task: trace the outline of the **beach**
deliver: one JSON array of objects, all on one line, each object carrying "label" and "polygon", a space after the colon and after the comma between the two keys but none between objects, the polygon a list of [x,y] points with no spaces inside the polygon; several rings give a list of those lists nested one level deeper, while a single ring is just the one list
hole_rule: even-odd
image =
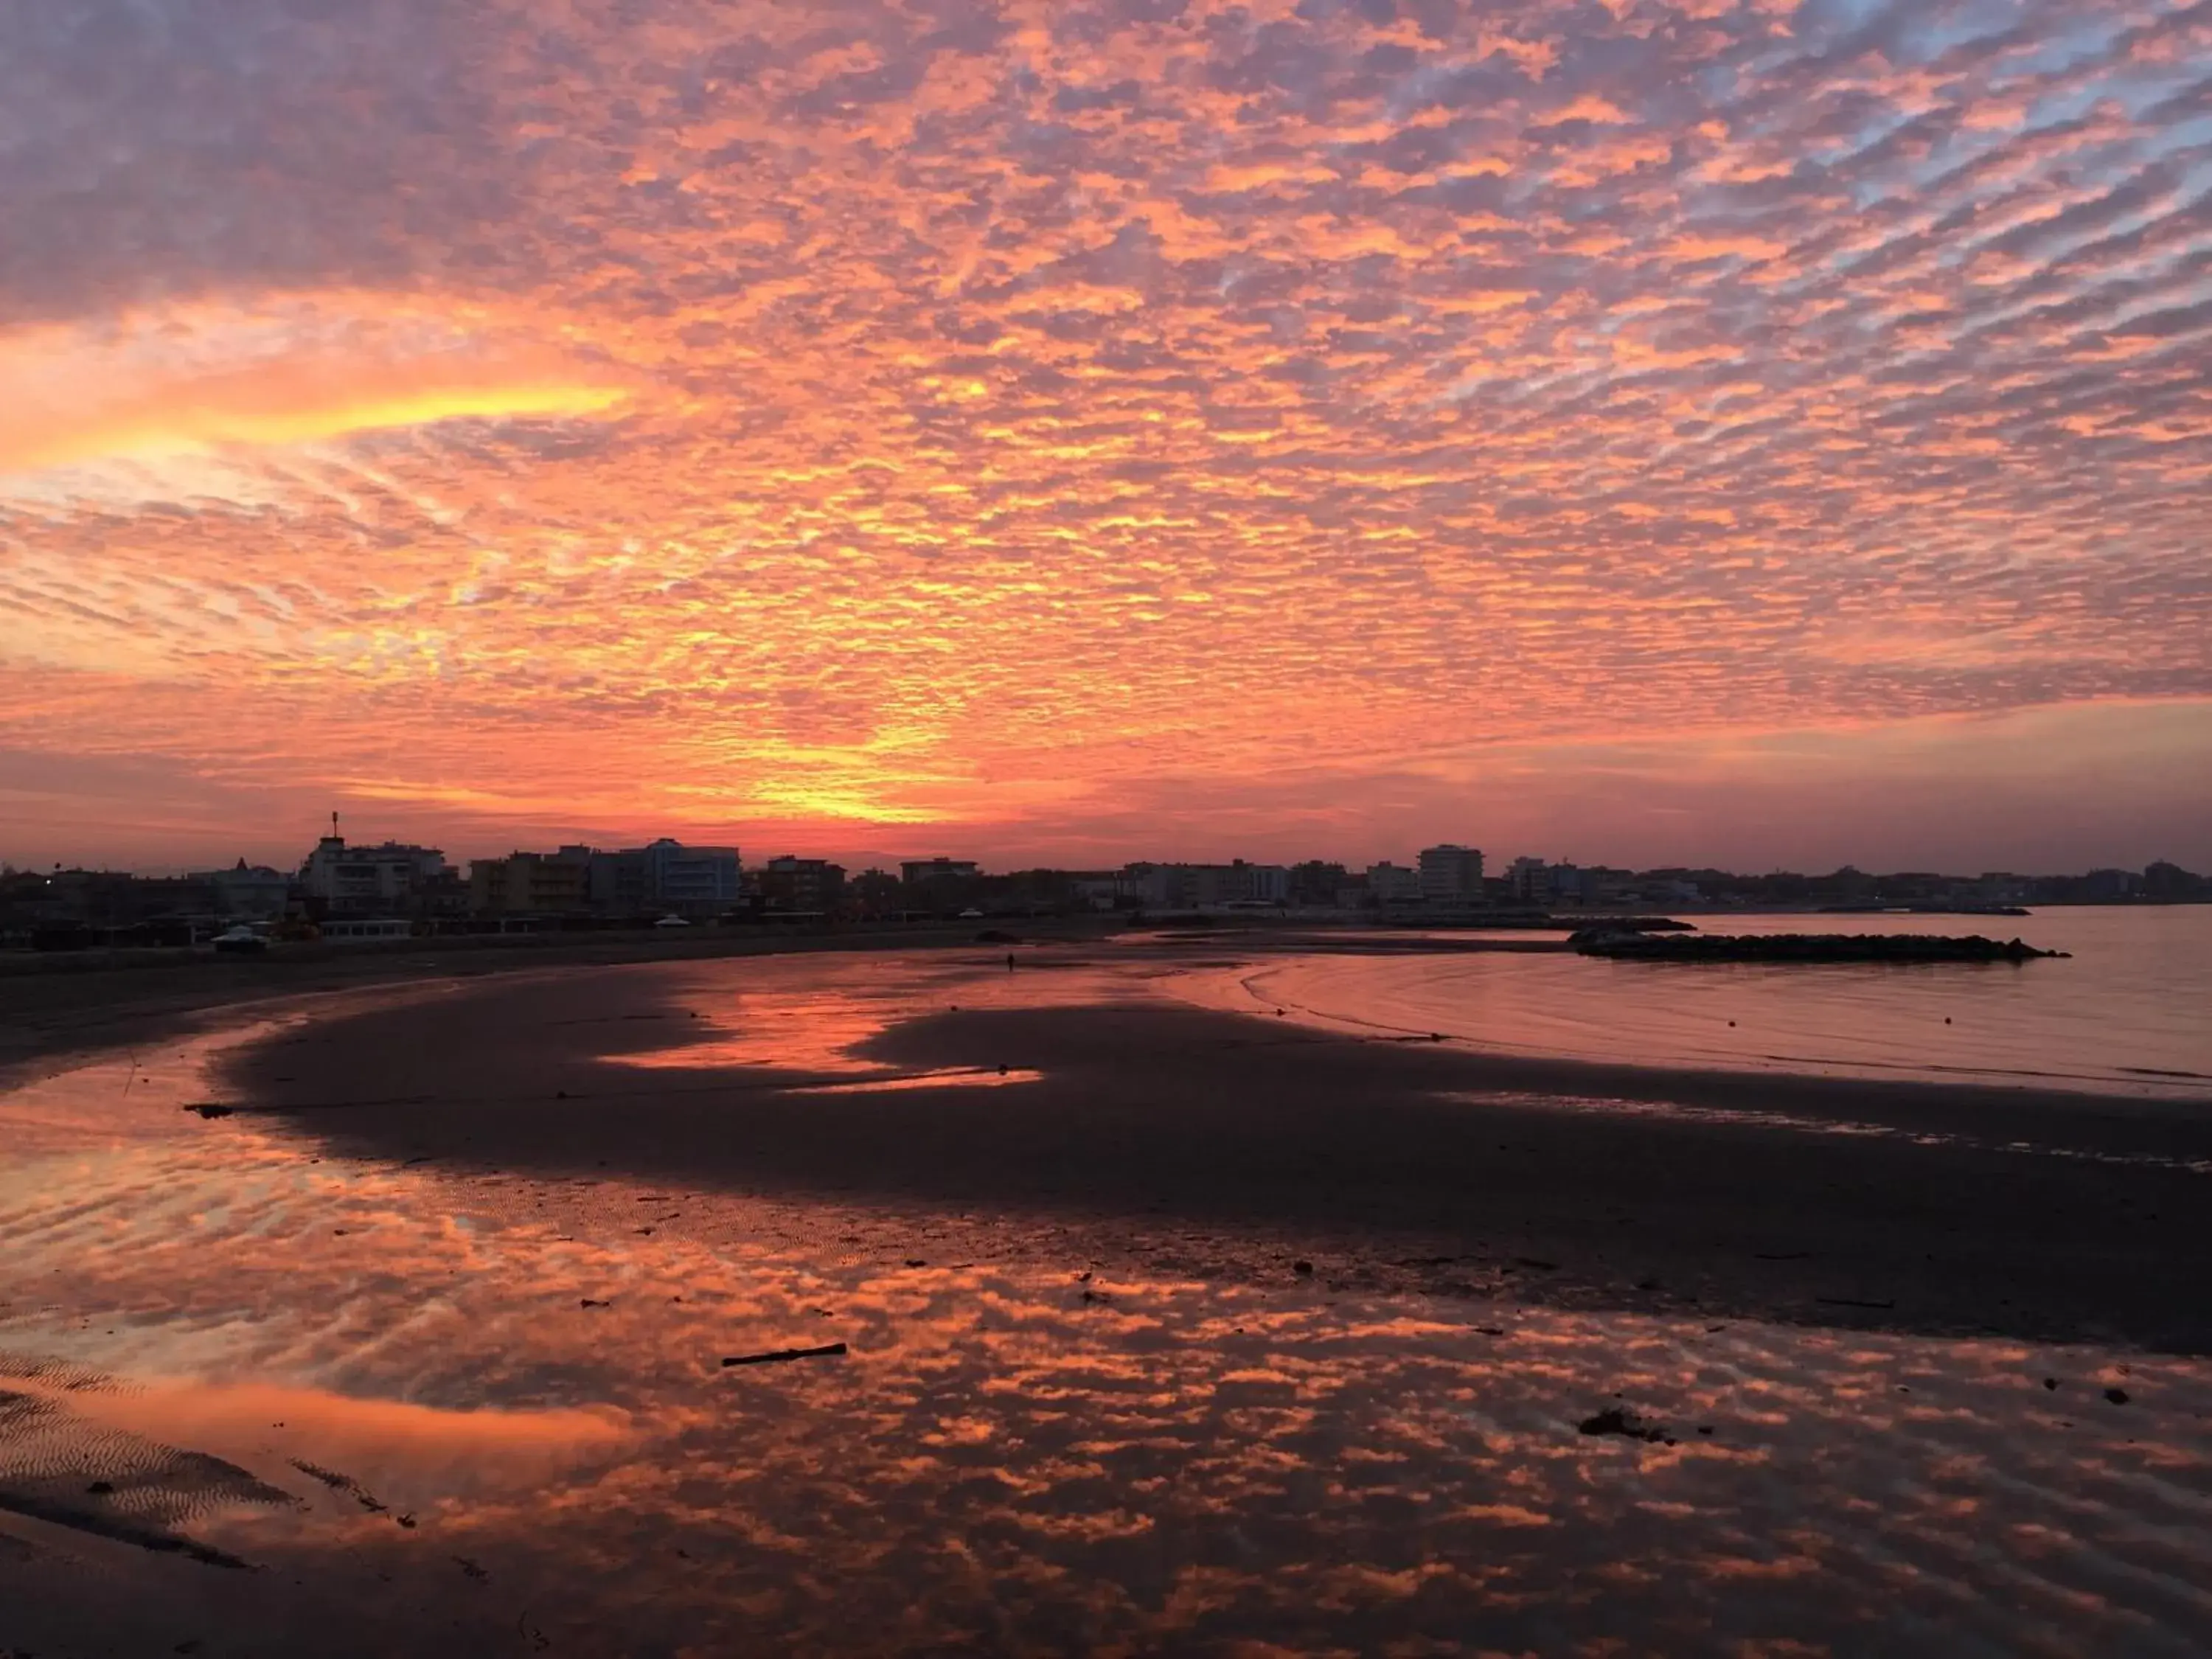
[{"label": "beach", "polygon": [[924,1206],[957,1215],[1054,1220],[1146,1259],[1163,1232],[1313,1260],[1379,1289],[1463,1288],[1578,1305],[1696,1306],[1741,1316],[1943,1332],[2131,1340],[2196,1353],[2212,1340],[2212,1309],[2171,1287],[2212,1281],[2212,1217],[2197,1200],[2212,1163],[2212,1118],[2183,1105],[1958,1085],[1678,1073],[1470,1053],[1449,1044],[1366,1039],[1212,1012],[1144,994],[1143,965],[1079,951],[1035,951],[1012,974],[991,954],[953,951],[923,964],[880,963],[873,987],[850,987],[847,965],[781,960],[770,971],[797,1009],[761,1014],[739,1054],[710,1036],[722,969],[649,967],[532,976],[319,1022],[299,1039],[248,1050],[228,1073],[240,1107],[279,1115],[340,1154],[562,1177],[605,1170],[646,1182],[678,1178],[795,1202],[822,1199]]},{"label": "beach", "polygon": [[[224,957],[173,950],[15,952],[0,957],[0,1087],[21,1081],[76,1056],[145,1046],[236,1019],[237,1009],[264,1003],[291,1007],[362,988],[458,981],[548,969],[814,952],[943,948],[972,940],[973,927],[939,923],[880,930],[850,928],[793,933],[729,929],[450,935],[352,945],[287,944],[265,955]],[[1097,933],[1097,925],[1045,921],[1033,932]]]},{"label": "beach", "polygon": [[351,1651],[395,1652],[456,1628],[489,1651],[665,1652],[720,1644],[830,1651],[1320,1649],[1689,1651],[1945,1651],[1960,1628],[2002,1651],[2197,1651],[2212,1617],[2187,1565],[2211,1540],[2210,1115],[2191,1100],[1945,1082],[1620,1066],[1220,1007],[1212,988],[1315,957],[1296,936],[1242,935],[592,963],[399,978],[256,1002],[155,1049],[60,1060],[0,1099],[16,1160],[0,1212],[17,1278],[0,1321],[0,1581],[39,1651],[131,1650],[90,1584],[124,1572],[148,1641],[276,1653],[344,1607]]}]

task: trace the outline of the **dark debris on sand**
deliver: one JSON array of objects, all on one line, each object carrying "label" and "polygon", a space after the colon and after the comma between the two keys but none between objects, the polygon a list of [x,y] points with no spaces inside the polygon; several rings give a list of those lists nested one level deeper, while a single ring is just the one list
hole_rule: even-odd
[{"label": "dark debris on sand", "polygon": [[351,1498],[366,1511],[374,1514],[388,1513],[388,1506],[377,1498],[351,1476],[298,1458],[287,1460],[293,1468],[335,1492]]},{"label": "dark debris on sand", "polygon": [[1679,1442],[1662,1426],[1623,1407],[1610,1407],[1586,1419],[1578,1425],[1579,1431],[1585,1436],[1617,1436],[1671,1447]]}]

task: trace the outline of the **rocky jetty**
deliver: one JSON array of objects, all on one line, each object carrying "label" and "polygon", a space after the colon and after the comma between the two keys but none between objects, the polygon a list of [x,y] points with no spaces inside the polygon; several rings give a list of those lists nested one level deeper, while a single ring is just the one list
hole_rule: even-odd
[{"label": "rocky jetty", "polygon": [[2017,963],[2037,958],[2064,957],[2069,953],[2039,950],[2015,938],[2005,942],[1979,935],[1865,934],[1680,935],[1591,927],[1575,933],[1569,942],[1582,954],[1618,958],[1667,962],[1850,963]]},{"label": "rocky jetty", "polygon": [[1697,924],[1665,916],[1648,915],[1589,916],[1585,915],[1564,915],[1537,909],[1473,910],[1444,916],[1432,916],[1411,909],[1384,915],[1383,925],[1431,931],[1450,929],[1494,931],[1638,932],[1694,931]]}]

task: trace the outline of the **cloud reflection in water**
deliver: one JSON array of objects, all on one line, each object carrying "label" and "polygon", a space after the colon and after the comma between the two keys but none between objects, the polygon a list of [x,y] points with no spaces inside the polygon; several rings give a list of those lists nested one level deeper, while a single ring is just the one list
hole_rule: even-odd
[{"label": "cloud reflection in water", "polygon": [[[1079,1232],[879,1207],[793,1205],[618,1180],[544,1180],[322,1159],[264,1119],[198,1120],[164,1097],[130,1104],[92,1067],[76,1086],[113,1103],[82,1146],[18,1161],[0,1197],[0,1233],[15,1273],[0,1338],[28,1388],[85,1427],[213,1454],[301,1502],[204,1504],[179,1522],[195,1539],[278,1571],[231,1576],[33,1526],[28,1564],[0,1553],[0,1589],[44,1643],[127,1625],[174,1643],[219,1616],[227,1650],[281,1652],[318,1618],[372,1651],[480,1627],[489,1650],[629,1651],[768,1645],[835,1653],[902,1648],[1433,1650],[1468,1642],[1557,1652],[1612,1641],[1674,1651],[1800,1641],[1896,1650],[2194,1652],[2212,1620],[2195,1568],[2212,1544],[2212,1371],[2199,1361],[1352,1294],[1255,1259],[1237,1283],[1093,1264]],[[1672,1445],[1582,1435],[1577,1423],[1615,1403],[1666,1425]],[[725,1372],[722,1356],[836,1340],[849,1355]],[[132,1574],[127,1613],[100,1588]]]}]

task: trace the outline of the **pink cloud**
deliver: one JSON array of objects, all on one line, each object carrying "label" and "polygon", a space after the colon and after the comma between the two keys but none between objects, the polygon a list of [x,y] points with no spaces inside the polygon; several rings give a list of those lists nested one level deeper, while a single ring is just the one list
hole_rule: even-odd
[{"label": "pink cloud", "polygon": [[[140,6],[40,22],[1,76],[34,141],[0,168],[0,209],[25,230],[0,260],[0,376],[58,362],[37,411],[0,416],[0,745],[59,761],[128,758],[293,801],[358,790],[397,811],[411,793],[463,822],[767,824],[819,842],[872,825],[943,825],[1009,848],[1136,836],[1135,802],[1249,836],[1279,777],[1435,777],[1438,756],[1506,744],[1563,755],[1653,732],[1864,730],[2077,705],[2120,726],[2212,691],[2205,143],[2186,119],[2202,20],[2170,4],[2107,23],[2033,0],[1963,45],[1900,3],[1846,31],[1813,8],[1548,4],[1487,22],[1445,9],[1211,5],[661,7],[636,22],[611,11],[376,3],[315,20],[270,0],[241,0],[196,39],[203,74],[175,83]],[[295,72],[337,64],[343,99],[303,101]],[[1580,787],[1525,791],[1566,822],[1591,805]],[[106,809],[42,795],[60,823]],[[1200,771],[1218,792],[1154,792]],[[2181,797],[2146,772],[2141,801]]]}]

